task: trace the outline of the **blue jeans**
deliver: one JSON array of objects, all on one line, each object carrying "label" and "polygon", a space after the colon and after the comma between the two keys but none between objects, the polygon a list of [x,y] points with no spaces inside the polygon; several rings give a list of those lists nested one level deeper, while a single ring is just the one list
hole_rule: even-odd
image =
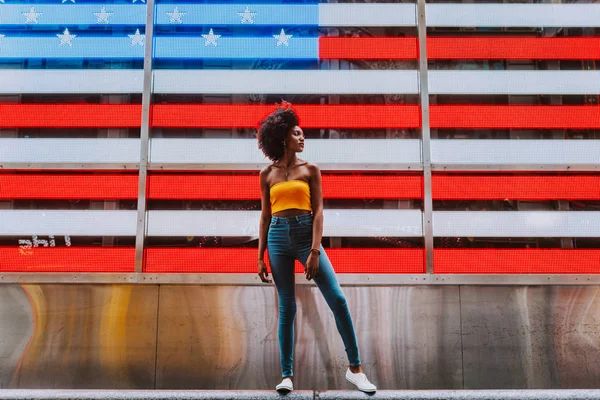
[{"label": "blue jeans", "polygon": [[[279,324],[278,328],[282,373],[283,377],[293,377],[293,367],[294,321],[296,313],[295,282],[294,266],[296,258],[305,266],[312,244],[313,214],[306,214],[292,217],[280,217],[272,216],[267,239],[268,255],[274,281],[278,292],[279,308]],[[338,282],[332,265],[321,244],[320,249],[319,268],[314,280],[334,314],[337,328],[341,336],[351,366],[357,366],[361,365],[354,327],[345,297]]]}]

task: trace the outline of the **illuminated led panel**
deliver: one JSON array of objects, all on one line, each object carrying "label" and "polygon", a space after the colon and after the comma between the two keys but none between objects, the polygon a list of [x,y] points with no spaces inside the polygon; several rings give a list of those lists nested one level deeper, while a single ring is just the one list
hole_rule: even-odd
[{"label": "illuminated led panel", "polygon": [[485,249],[434,249],[434,273],[439,274],[596,274],[600,273],[600,249],[508,249],[489,248]]},{"label": "illuminated led panel", "polygon": [[22,247],[0,247],[0,272],[76,272],[80,273],[91,272],[130,273],[134,272],[135,256],[135,247],[36,247],[28,248]]},{"label": "illuminated led panel", "polygon": [[[259,179],[257,175],[201,175],[179,174],[167,174],[163,175],[151,175],[149,179],[148,192],[148,199],[172,199],[239,200],[260,200],[260,193],[258,186]],[[333,175],[322,173],[322,192],[324,198],[347,199],[358,199],[362,198],[375,199],[397,199],[420,198],[422,191],[422,184],[423,178],[419,176],[365,175]]]},{"label": "illuminated led panel", "polygon": [[[149,248],[147,254],[145,272],[154,273],[257,273],[256,254],[256,249],[246,248],[206,248],[200,249],[178,248]],[[375,248],[346,249],[327,248],[326,252],[337,273],[376,273],[380,274],[423,273],[423,249],[387,249],[383,250]],[[301,273],[305,268],[296,260],[295,273]],[[269,271],[271,271],[267,253],[265,258]]]}]

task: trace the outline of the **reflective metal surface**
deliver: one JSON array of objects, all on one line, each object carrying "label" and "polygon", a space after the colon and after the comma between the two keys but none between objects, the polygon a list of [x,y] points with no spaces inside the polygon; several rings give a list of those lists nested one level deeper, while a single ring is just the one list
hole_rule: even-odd
[{"label": "reflective metal surface", "polygon": [[[174,285],[32,284],[28,285],[0,284],[0,388],[204,389],[271,390],[280,377],[277,331],[277,298],[274,286],[213,285]],[[600,286],[460,286],[456,285],[378,286],[343,286],[355,324],[364,368],[380,389],[501,389],[597,388],[600,380]],[[303,276],[297,276],[297,299],[295,371],[297,389],[334,390],[353,389],[343,378],[347,360],[332,316],[316,286],[300,284]]]},{"label": "reflective metal surface", "polygon": [[600,384],[600,292],[597,287],[522,287],[518,288],[504,287],[461,287],[461,301],[465,388],[476,389],[493,388],[598,388]]},{"label": "reflective metal surface", "polygon": [[[275,287],[227,287],[161,286],[160,298],[157,367],[157,389],[271,389],[281,377],[277,336],[277,302]],[[462,384],[458,287],[345,287],[344,289],[355,324],[363,365],[368,375],[381,389],[422,388],[461,388]],[[296,318],[295,389],[352,389],[344,378],[347,359],[332,315],[317,287],[297,286],[298,312]]]},{"label": "reflective metal surface", "polygon": [[8,388],[13,377],[14,372],[18,367],[27,348],[30,339],[33,333],[34,323],[33,313],[27,296],[24,290],[18,285],[0,285],[0,388]]},{"label": "reflective metal surface", "polygon": [[105,285],[26,285],[22,286],[0,285],[0,331],[1,381],[3,387],[28,388],[153,388],[156,341],[156,321],[158,288],[149,286]]}]

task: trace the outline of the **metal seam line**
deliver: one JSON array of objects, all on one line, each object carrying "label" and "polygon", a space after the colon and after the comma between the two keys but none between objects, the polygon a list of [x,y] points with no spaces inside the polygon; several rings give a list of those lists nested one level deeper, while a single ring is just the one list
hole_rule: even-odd
[{"label": "metal seam line", "polygon": [[[257,286],[266,287],[255,274],[234,274],[224,273],[220,274],[188,273],[50,273],[29,272],[1,272],[0,277],[0,285],[16,283],[57,284],[149,284],[157,285],[164,284],[174,285],[251,286]],[[395,286],[418,285],[497,285],[521,286],[540,285],[567,285],[584,286],[589,285],[598,286],[600,282],[600,275],[596,274],[375,274],[371,275],[359,274],[338,274],[339,283],[343,286]],[[298,285],[309,286],[315,284],[302,279],[298,273],[296,281]]]},{"label": "metal seam line", "polygon": [[142,114],[140,136],[140,153],[139,174],[138,195],[137,214],[136,237],[135,245],[136,249],[135,258],[135,272],[139,273],[143,272],[145,236],[147,227],[146,218],[146,202],[147,172],[149,152],[150,120],[150,116],[152,81],[153,77],[152,72],[153,36],[154,12],[154,0],[148,0],[146,7],[146,17],[144,53],[144,74],[142,98]]},{"label": "metal seam line", "polygon": [[433,274],[433,233],[432,218],[433,214],[432,205],[432,183],[431,160],[431,146],[429,112],[429,100],[428,79],[427,72],[428,68],[426,46],[426,20],[425,16],[426,4],[425,0],[418,0],[417,9],[417,23],[419,43],[419,74],[420,98],[422,125],[422,158],[424,181],[423,225],[425,253],[426,273]]}]

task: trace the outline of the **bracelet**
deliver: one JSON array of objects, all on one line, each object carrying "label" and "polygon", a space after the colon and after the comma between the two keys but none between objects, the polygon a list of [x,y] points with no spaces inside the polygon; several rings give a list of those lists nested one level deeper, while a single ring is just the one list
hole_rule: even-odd
[{"label": "bracelet", "polygon": [[310,252],[314,252],[313,251],[318,253],[319,256],[321,253],[319,249],[314,248],[310,250]]}]

